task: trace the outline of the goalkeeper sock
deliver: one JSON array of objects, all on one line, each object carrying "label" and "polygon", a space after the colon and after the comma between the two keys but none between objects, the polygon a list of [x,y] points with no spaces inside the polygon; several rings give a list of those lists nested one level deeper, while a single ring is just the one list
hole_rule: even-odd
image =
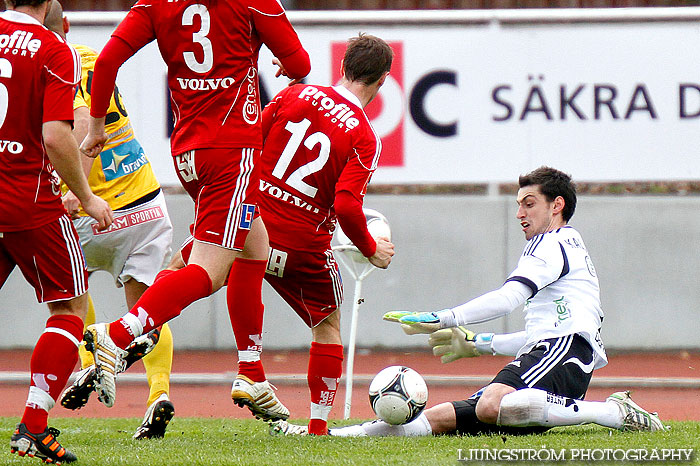
[{"label": "goalkeeper sock", "polygon": [[255,260],[235,258],[229,274],[226,296],[229,315],[239,355],[239,374],[244,375],[255,382],[264,382],[266,378],[260,356],[262,349],[263,307],[262,298],[262,284],[267,264],[266,260]]},{"label": "goalkeeper sock", "polygon": [[[406,437],[427,436],[432,434],[432,429],[428,420],[423,412],[415,420],[403,425],[392,425],[380,420],[371,422],[365,423],[360,426],[366,436],[401,436]],[[336,435],[334,428],[331,435]]]},{"label": "goalkeeper sock", "polygon": [[500,405],[497,424],[508,426],[544,426],[549,427],[575,425],[593,423],[612,428],[620,428],[622,424],[619,407],[613,403],[583,401],[557,395],[538,389],[529,388],[515,391],[504,396]]},{"label": "goalkeeper sock", "polygon": [[309,427],[309,433],[316,435],[327,435],[327,419],[332,408],[342,372],[343,352],[343,346],[338,344],[324,344],[316,342],[311,343],[307,378],[311,400],[311,409]]}]

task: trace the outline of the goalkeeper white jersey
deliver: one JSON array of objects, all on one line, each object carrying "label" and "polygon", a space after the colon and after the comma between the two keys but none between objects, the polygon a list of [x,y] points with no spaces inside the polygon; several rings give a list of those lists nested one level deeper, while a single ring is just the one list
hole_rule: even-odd
[{"label": "goalkeeper white jersey", "polygon": [[580,234],[572,227],[566,226],[556,230],[535,236],[526,245],[516,268],[506,281],[519,281],[531,289],[532,295],[526,302],[524,307],[527,339],[525,346],[519,351],[518,356],[530,350],[538,341],[578,333],[589,342],[596,356],[594,360],[596,369],[607,364],[607,357],[599,332],[604,315],[600,303],[599,284],[595,269]]}]

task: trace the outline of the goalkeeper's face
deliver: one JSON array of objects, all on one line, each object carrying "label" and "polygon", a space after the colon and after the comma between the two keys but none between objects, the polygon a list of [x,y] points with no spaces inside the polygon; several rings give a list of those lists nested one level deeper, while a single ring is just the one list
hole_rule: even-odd
[{"label": "goalkeeper's face", "polygon": [[549,201],[544,194],[541,193],[539,185],[531,185],[520,188],[517,195],[517,202],[519,206],[516,217],[517,216],[527,241],[535,236],[555,229],[565,225],[561,213],[564,206],[564,200],[560,195],[554,201]]}]

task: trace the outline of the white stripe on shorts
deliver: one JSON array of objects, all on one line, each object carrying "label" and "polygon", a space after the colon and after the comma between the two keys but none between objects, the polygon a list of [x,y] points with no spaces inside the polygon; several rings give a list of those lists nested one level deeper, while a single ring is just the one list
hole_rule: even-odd
[{"label": "white stripe on shorts", "polygon": [[236,182],[236,186],[232,197],[224,232],[224,237],[221,245],[226,248],[232,249],[234,245],[236,236],[238,230],[243,207],[242,203],[245,199],[245,197],[254,165],[254,149],[248,148],[243,148],[241,159],[239,166],[239,175]]},{"label": "white stripe on shorts", "polygon": [[87,290],[84,271],[86,267],[82,251],[77,235],[73,234],[74,227],[72,221],[65,215],[59,218],[59,222],[70,258],[72,273],[74,281],[74,294],[76,297],[84,294]]},{"label": "white stripe on shorts", "polygon": [[326,264],[329,269],[330,276],[332,281],[335,300],[337,308],[340,308],[343,300],[343,291],[342,282],[332,251],[328,250],[325,251],[326,259]]},{"label": "white stripe on shorts", "polygon": [[525,384],[531,387],[535,384],[559,363],[569,350],[573,341],[573,335],[566,335],[568,336],[558,338],[552,348],[538,363],[523,374],[522,379]]}]

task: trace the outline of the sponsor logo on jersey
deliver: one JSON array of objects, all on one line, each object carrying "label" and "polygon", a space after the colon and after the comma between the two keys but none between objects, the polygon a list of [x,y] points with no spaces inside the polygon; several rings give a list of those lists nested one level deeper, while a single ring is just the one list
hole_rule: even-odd
[{"label": "sponsor logo on jersey", "polygon": [[338,104],[324,92],[313,86],[305,86],[297,97],[299,98],[308,101],[314,106],[317,107],[319,112],[324,112],[323,116],[330,119],[331,122],[341,128],[346,127],[345,132],[352,130],[359,124],[359,119],[353,116],[355,114],[346,103],[341,103]]},{"label": "sponsor logo on jersey", "polygon": [[149,161],[145,154],[143,149],[136,139],[133,139],[111,149],[103,151],[100,155],[104,175],[107,182],[133,173],[143,166],[148,164]]},{"label": "sponsor logo on jersey", "polygon": [[160,206],[156,206],[141,210],[120,216],[115,216],[113,223],[105,231],[99,231],[97,228],[97,224],[92,224],[93,235],[100,235],[113,232],[164,217],[164,214]]},{"label": "sponsor logo on jersey", "polygon": [[20,30],[16,30],[10,35],[4,34],[0,34],[0,52],[6,55],[8,54],[33,57],[40,48],[42,44],[41,39],[32,39],[34,33]]},{"label": "sponsor logo on jersey", "polygon": [[257,70],[255,67],[251,67],[246,76],[246,96],[242,111],[242,117],[248,124],[252,125],[258,122],[260,111],[260,107],[258,95],[258,87]]},{"label": "sponsor logo on jersey", "polygon": [[313,206],[302,199],[262,179],[260,181],[260,191],[270,196],[310,212],[319,213],[319,209]]},{"label": "sponsor logo on jersey", "polygon": [[182,90],[208,91],[222,89],[227,89],[235,83],[235,79],[231,77],[217,78],[180,78],[176,78]]},{"label": "sponsor logo on jersey", "polygon": [[0,152],[8,152],[12,154],[20,154],[23,150],[23,145],[19,142],[14,141],[0,140]]},{"label": "sponsor logo on jersey", "polygon": [[[388,42],[394,52],[391,71],[375,99],[363,109],[371,122],[373,128],[381,139],[382,145],[382,153],[378,166],[404,166],[404,121],[405,105],[403,53],[403,43],[399,41]],[[340,67],[346,48],[346,42],[333,42],[331,46],[332,56],[331,64],[332,82],[337,82],[340,78]]]}]

